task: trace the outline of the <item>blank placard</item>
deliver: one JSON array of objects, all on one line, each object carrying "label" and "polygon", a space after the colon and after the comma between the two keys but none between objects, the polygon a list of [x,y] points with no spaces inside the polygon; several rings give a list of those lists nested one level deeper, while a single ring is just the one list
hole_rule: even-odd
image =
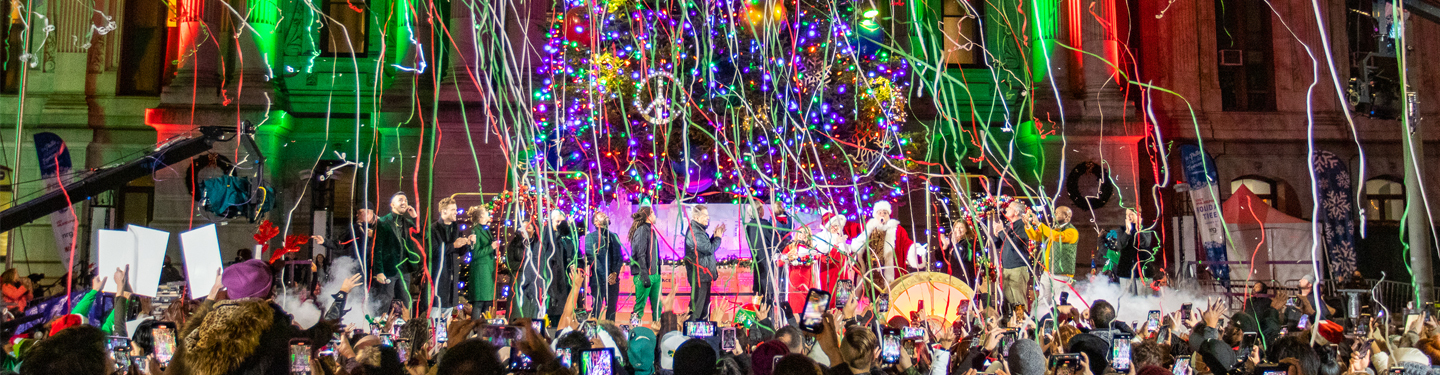
[{"label": "blank placard", "polygon": [[134,260],[131,264],[130,276],[133,293],[140,296],[154,297],[157,293],[170,233],[159,230],[133,225],[128,225],[128,229],[134,234],[135,242]]},{"label": "blank placard", "polygon": [[212,224],[180,234],[186,274],[191,298],[199,298],[206,297],[213,286],[216,276],[223,266],[215,225]]},{"label": "blank placard", "polygon": [[[111,278],[117,268],[122,269],[134,259],[136,241],[133,233],[126,230],[98,230],[99,248],[97,261],[98,275],[102,277]],[[114,293],[118,291],[115,280],[105,283],[104,292]],[[132,272],[131,278],[135,277]]]}]

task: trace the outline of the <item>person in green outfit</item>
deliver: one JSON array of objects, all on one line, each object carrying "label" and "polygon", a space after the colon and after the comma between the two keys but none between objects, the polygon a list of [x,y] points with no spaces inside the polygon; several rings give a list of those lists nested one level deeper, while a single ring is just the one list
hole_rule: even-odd
[{"label": "person in green outfit", "polygon": [[653,226],[657,219],[651,206],[642,206],[631,215],[633,221],[628,233],[631,247],[631,270],[636,299],[632,312],[636,320],[643,318],[644,307],[648,301],[652,311],[653,319],[658,320],[660,315],[660,292],[661,280],[658,247]]},{"label": "person in green outfit", "polygon": [[420,232],[416,225],[417,211],[408,204],[408,199],[403,192],[397,192],[389,199],[391,212],[379,218],[376,224],[375,247],[368,262],[371,275],[370,287],[373,298],[371,308],[377,308],[381,311],[388,311],[393,300],[401,300],[408,307],[411,299],[405,277],[421,265],[415,235]]},{"label": "person in green outfit", "polygon": [[495,295],[497,252],[501,244],[492,235],[490,225],[492,218],[487,206],[471,206],[468,211],[472,222],[472,238],[475,244],[472,248],[470,277],[469,281],[474,311],[478,313],[488,312],[493,306]]}]

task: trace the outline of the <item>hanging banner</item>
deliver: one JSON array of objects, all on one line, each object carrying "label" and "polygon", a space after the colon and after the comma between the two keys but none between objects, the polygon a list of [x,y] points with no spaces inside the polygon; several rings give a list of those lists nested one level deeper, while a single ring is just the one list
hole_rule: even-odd
[{"label": "hanging banner", "polygon": [[1213,160],[1195,145],[1183,145],[1180,149],[1183,160],[1186,180],[1191,189],[1189,194],[1200,234],[1200,239],[1205,249],[1209,268],[1216,279],[1228,284],[1230,277],[1229,265],[1225,245],[1225,229],[1217,202],[1216,183],[1217,178]]},{"label": "hanging banner", "polygon": [[1327,255],[1331,280],[1344,280],[1356,270],[1356,253],[1354,243],[1354,222],[1355,202],[1351,194],[1352,184],[1347,164],[1335,154],[1327,151],[1317,151],[1312,161],[1321,203],[1321,211],[1318,218],[1322,226],[1324,244],[1327,251]]},{"label": "hanging banner", "polygon": [[[42,132],[34,135],[40,170],[40,176],[45,183],[47,192],[62,189],[61,180],[67,180],[72,166],[68,150],[64,142],[58,135],[48,132]],[[65,209],[57,210],[49,215],[55,239],[56,246],[62,262],[68,261],[75,245],[75,232],[77,228],[76,216],[72,212],[73,207],[68,205]]]}]

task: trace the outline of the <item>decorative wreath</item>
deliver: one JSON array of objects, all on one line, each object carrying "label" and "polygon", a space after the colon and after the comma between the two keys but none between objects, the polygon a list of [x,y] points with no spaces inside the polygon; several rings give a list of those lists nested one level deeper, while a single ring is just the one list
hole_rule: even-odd
[{"label": "decorative wreath", "polygon": [[[1104,206],[1113,195],[1115,187],[1108,177],[1107,169],[1095,162],[1087,161],[1079,164],[1070,171],[1066,181],[1066,188],[1068,195],[1078,209],[1091,210]],[[1098,196],[1088,196],[1080,192],[1080,179],[1089,174],[1100,180]]]},{"label": "decorative wreath", "polygon": [[196,174],[202,170],[209,167],[218,167],[227,175],[233,172],[234,165],[228,158],[223,155],[216,153],[208,153],[191,159],[191,163],[185,174],[185,185],[189,190],[190,194],[198,201],[200,197],[196,194],[199,186],[195,180]]}]

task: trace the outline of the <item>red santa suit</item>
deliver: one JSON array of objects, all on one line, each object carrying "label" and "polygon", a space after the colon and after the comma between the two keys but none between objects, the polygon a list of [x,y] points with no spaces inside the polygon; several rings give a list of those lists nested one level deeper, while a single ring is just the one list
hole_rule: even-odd
[{"label": "red santa suit", "polygon": [[[846,224],[846,217],[828,213],[822,216],[823,229],[820,233],[815,235],[812,241],[817,251],[821,256],[820,269],[822,290],[832,291],[840,278],[853,280],[856,269],[849,262],[853,254],[863,246],[865,239],[852,240],[842,229]],[[831,227],[840,227],[843,232],[830,232]]]},{"label": "red santa suit", "polygon": [[[887,267],[879,273],[885,280],[887,285],[899,276],[908,273],[908,269],[924,269],[927,255],[925,249],[912,240],[905,229],[899,226],[899,220],[890,219],[883,221],[873,218],[866,222],[862,235],[871,235],[877,232],[883,232],[883,241],[878,244],[879,249],[872,249],[879,261],[871,266],[878,266]],[[890,203],[882,200],[875,203],[871,210],[885,210],[893,213]]]},{"label": "red santa suit", "polygon": [[788,295],[787,299],[794,311],[801,311],[807,298],[809,289],[814,288],[825,290],[829,290],[817,284],[820,279],[820,253],[806,243],[792,242],[783,250],[784,256],[776,260],[783,266],[788,265],[789,285],[787,289]]}]

